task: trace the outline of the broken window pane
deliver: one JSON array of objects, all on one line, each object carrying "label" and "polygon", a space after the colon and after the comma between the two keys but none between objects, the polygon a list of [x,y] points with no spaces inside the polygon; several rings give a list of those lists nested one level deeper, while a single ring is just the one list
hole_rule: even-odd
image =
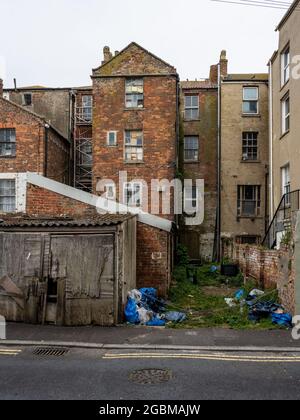
[{"label": "broken window pane", "polygon": [[137,78],[139,79],[127,79],[126,81],[126,85],[125,89],[126,93],[126,107],[129,108],[143,108],[144,106],[144,83],[142,78]]},{"label": "broken window pane", "polygon": [[0,129],[0,156],[10,156],[14,157],[16,154],[16,133],[15,129]]},{"label": "broken window pane", "polygon": [[15,180],[13,179],[0,179],[0,212],[15,212],[16,208],[16,197],[15,184]]}]

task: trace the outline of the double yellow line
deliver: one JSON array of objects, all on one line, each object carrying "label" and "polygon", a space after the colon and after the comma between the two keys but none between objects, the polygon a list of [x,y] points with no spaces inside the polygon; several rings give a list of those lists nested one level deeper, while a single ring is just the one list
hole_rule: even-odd
[{"label": "double yellow line", "polygon": [[103,356],[103,359],[107,360],[130,359],[179,359],[200,360],[215,361],[238,362],[268,363],[300,363],[300,356],[262,356],[240,355],[216,354],[208,354],[186,353],[130,353],[120,354],[112,353],[108,353]]},{"label": "double yellow line", "polygon": [[0,348],[0,356],[16,356],[22,352],[22,350],[13,349],[5,348],[6,349]]}]

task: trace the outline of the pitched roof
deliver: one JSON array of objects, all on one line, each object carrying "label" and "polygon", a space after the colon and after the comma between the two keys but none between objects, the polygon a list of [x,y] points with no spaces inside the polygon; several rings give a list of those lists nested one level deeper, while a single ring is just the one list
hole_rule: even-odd
[{"label": "pitched roof", "polygon": [[140,49],[151,56],[155,59],[159,61],[163,64],[171,69],[174,74],[178,74],[175,68],[171,65],[140,45],[139,44],[135,42],[131,42],[131,43],[118,53],[109,60],[98,67],[92,70],[93,72],[94,73],[105,67],[109,64],[113,62],[117,57],[119,57],[125,52],[133,46],[134,46]]}]

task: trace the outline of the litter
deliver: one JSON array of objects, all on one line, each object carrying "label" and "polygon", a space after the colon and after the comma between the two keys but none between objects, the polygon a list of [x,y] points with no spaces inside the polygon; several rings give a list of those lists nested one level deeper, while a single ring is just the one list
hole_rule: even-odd
[{"label": "litter", "polygon": [[128,293],[128,298],[125,310],[125,317],[127,322],[135,325],[158,326],[165,326],[166,322],[170,321],[173,322],[183,322],[186,318],[186,314],[178,312],[166,312],[165,308],[166,304],[164,300],[158,298],[157,289],[151,288],[145,288],[138,290],[134,289]]},{"label": "litter", "polygon": [[258,289],[253,289],[249,294],[249,296],[254,297],[259,297],[264,295],[265,293],[265,292]]},{"label": "litter", "polygon": [[275,312],[271,314],[273,324],[276,324],[281,326],[292,327],[292,316],[291,314],[283,313],[279,313]]},{"label": "litter", "polygon": [[184,322],[182,321],[186,320],[186,314],[180,312],[170,311],[172,312],[167,312],[164,317],[167,320],[165,321],[170,321],[178,323]]},{"label": "litter", "polygon": [[246,293],[244,289],[241,289],[237,291],[235,295],[235,299],[240,300],[244,297]]},{"label": "litter", "polygon": [[233,298],[226,298],[224,299],[226,303],[229,307],[234,307],[236,306],[235,299]]}]

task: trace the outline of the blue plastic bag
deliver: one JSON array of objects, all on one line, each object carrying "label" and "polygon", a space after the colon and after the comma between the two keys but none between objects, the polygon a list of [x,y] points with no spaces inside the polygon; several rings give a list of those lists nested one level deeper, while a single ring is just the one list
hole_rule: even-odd
[{"label": "blue plastic bag", "polygon": [[180,312],[170,311],[165,314],[165,319],[168,321],[176,322],[180,323],[186,320],[186,314]]},{"label": "blue plastic bag", "polygon": [[277,325],[291,327],[292,325],[292,315],[287,313],[281,314],[272,313],[272,323]]},{"label": "blue plastic bag", "polygon": [[166,322],[157,317],[154,317],[153,319],[146,324],[146,326],[165,326]]},{"label": "blue plastic bag", "polygon": [[139,324],[140,322],[139,316],[137,310],[137,306],[134,300],[130,298],[128,298],[127,304],[125,310],[125,315],[127,322],[128,322],[132,324]]},{"label": "blue plastic bag", "polygon": [[235,299],[240,300],[244,297],[245,293],[245,290],[243,289],[238,290],[235,294]]}]

